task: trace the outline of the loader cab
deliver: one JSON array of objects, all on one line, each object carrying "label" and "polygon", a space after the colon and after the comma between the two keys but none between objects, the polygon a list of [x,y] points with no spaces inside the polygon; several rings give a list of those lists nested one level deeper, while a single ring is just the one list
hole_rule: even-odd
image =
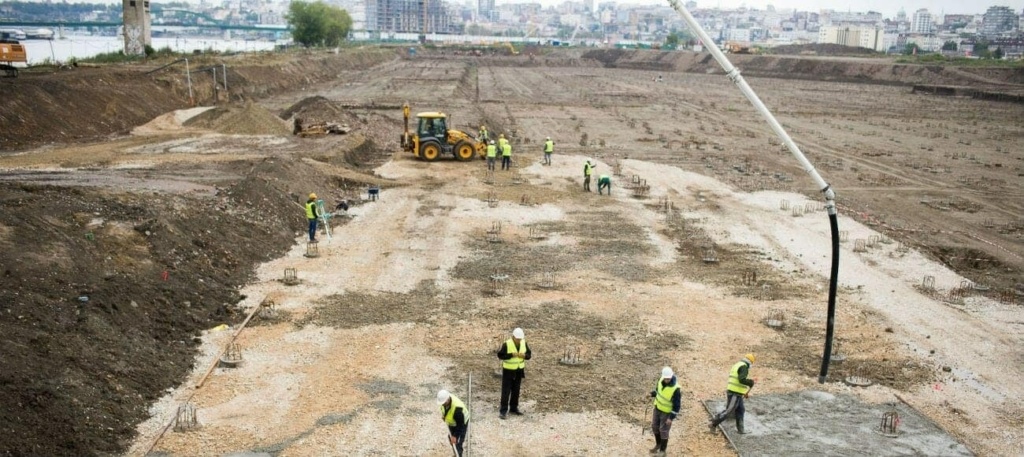
[{"label": "loader cab", "polygon": [[431,112],[419,113],[417,116],[419,123],[417,132],[421,142],[428,138],[435,138],[443,144],[446,143],[447,128],[446,121],[446,115],[442,113]]}]

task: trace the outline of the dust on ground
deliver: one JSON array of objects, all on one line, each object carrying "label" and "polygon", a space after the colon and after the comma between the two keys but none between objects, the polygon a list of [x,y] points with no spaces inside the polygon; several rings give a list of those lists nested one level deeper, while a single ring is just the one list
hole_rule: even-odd
[{"label": "dust on ground", "polygon": [[[3,249],[7,302],[17,304],[4,315],[5,360],[15,360],[4,404],[44,421],[3,430],[3,444],[43,454],[146,451],[184,455],[266,452],[286,454],[380,453],[380,443],[363,439],[368,429],[392,444],[389,453],[436,455],[448,453],[432,395],[443,386],[470,400],[475,416],[470,445],[483,454],[637,454],[651,443],[636,437],[651,401],[646,395],[662,364],[675,367],[687,394],[670,453],[731,455],[727,442],[702,432],[707,417],[700,400],[721,397],[728,366],[749,349],[760,352],[758,395],[789,394],[813,388],[879,405],[900,396],[976,454],[1020,453],[1021,389],[997,380],[1017,376],[1020,311],[1014,288],[1020,273],[1019,173],[1019,105],[918,95],[895,86],[795,80],[793,75],[837,81],[1015,83],[1001,71],[947,70],[851,60],[744,57],[741,62],[750,80],[839,192],[843,235],[837,332],[842,364],[833,366],[827,384],[817,385],[815,342],[823,333],[828,230],[820,206],[802,196],[807,180],[730,84],[695,53],[571,52],[529,59],[428,57],[401,61],[369,49],[295,64],[317,78],[273,80],[280,70],[238,67],[232,97],[268,96],[221,112],[260,108],[274,115],[319,94],[357,120],[353,134],[330,138],[199,133],[185,129],[94,144],[54,146],[3,157],[0,165],[14,177],[4,188]],[[444,110],[466,131],[484,123],[513,137],[518,168],[486,178],[482,163],[419,162],[395,150],[404,100],[419,110]],[[538,358],[528,364],[521,419],[499,422],[496,413],[496,346],[517,324],[524,327]],[[245,362],[237,369],[218,368],[200,390],[194,387],[226,340],[224,332],[201,333],[222,323],[235,324],[266,297],[274,297],[280,314],[239,334]],[[314,190],[331,205],[342,199],[358,202],[320,247],[320,258],[304,258],[302,200]],[[579,185],[584,158],[613,176],[614,196],[587,194]],[[202,429],[157,437],[186,398],[196,404]],[[553,166],[539,166],[539,139],[550,135],[557,145]],[[557,359],[577,345],[589,364],[563,367]],[[858,390],[839,382],[845,374],[869,376],[876,385]],[[507,292],[493,294],[492,269],[508,270]],[[627,185],[635,175],[652,187],[637,199]],[[764,323],[774,313],[785,315],[786,327],[777,331]],[[127,123],[138,126],[167,111],[133,115]],[[19,142],[48,129],[10,129]],[[282,284],[282,271],[297,269],[299,286]],[[370,184],[381,186],[380,201],[364,201]],[[167,362],[127,366],[123,357]],[[102,118],[102,111],[84,109],[80,119]],[[671,200],[676,209],[659,211],[660,199]],[[500,243],[487,240],[497,221]],[[580,396],[598,388],[616,395]],[[462,385],[473,374],[473,396]],[[270,56],[269,68],[287,63]]]}]

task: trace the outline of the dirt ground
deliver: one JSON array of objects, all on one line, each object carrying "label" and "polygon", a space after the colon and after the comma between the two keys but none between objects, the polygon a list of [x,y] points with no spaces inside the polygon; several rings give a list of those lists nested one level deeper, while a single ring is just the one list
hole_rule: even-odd
[{"label": "dirt ground", "polygon": [[[729,365],[747,351],[757,352],[755,405],[761,404],[756,432],[785,448],[787,430],[798,428],[848,454],[863,452],[859,442],[819,437],[853,420],[868,421],[900,396],[905,414],[935,424],[927,428],[908,425],[896,449],[928,454],[935,435],[962,454],[1020,455],[1023,389],[1003,380],[1021,377],[1024,198],[1021,188],[1024,105],[914,94],[904,84],[920,83],[926,72],[874,62],[878,85],[839,81],[816,60],[789,79],[751,77],[750,82],[839,194],[842,247],[835,350],[847,360],[832,366],[826,384],[818,384],[829,264],[827,220],[811,183],[727,79],[701,69],[700,57],[685,53],[619,53],[447,59],[427,55],[411,60],[358,49],[319,61],[317,80],[241,80],[225,98],[247,100],[206,111],[167,103],[104,134],[126,133],[98,143],[58,144],[0,153],[0,254],[3,260],[2,348],[0,454],[257,455],[447,455],[434,395],[443,386],[469,401],[473,416],[469,448],[480,455],[639,455],[654,441],[644,429],[651,386],[663,364],[676,368],[685,392],[682,419],[674,427],[671,455],[735,455],[727,440],[707,432],[703,401],[721,400]],[[445,110],[455,127],[473,131],[482,122],[514,139],[517,168],[487,183],[483,163],[421,162],[397,151],[404,102],[416,111]],[[519,325],[535,353],[524,384],[524,417],[499,422],[496,348]],[[319,245],[319,257],[306,257],[301,203],[308,192],[354,205]],[[809,409],[793,418],[781,412],[808,390],[858,405],[859,416]],[[274,315],[259,313],[236,338],[244,360],[238,368],[217,368],[197,387],[247,313],[272,300]],[[293,116],[348,124],[349,135],[299,138],[289,134]],[[1014,74],[939,72],[932,83],[1019,85]],[[613,196],[582,192],[579,169],[587,158],[598,161],[597,173],[613,175]],[[181,432],[167,429],[185,402],[196,407],[199,429]],[[6,145],[36,145],[69,138],[12,132]],[[238,74],[257,75],[262,64],[290,76],[285,59],[263,56],[275,63],[238,64]],[[785,60],[749,60],[750,74],[778,72]],[[552,167],[538,164],[545,136],[557,143]],[[832,63],[848,75],[871,73],[861,63]],[[849,376],[871,379],[873,386],[855,389],[842,382]],[[634,179],[651,187],[639,199],[628,186]],[[559,363],[568,352],[583,357],[579,366]],[[380,200],[367,201],[368,185],[381,186]],[[298,285],[281,281],[288,268],[297,272]],[[780,329],[763,325],[768,317],[785,321]]]}]

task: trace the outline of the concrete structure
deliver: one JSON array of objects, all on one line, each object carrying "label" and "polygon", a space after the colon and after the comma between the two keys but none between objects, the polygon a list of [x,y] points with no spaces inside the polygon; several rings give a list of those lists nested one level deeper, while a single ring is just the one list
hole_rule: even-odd
[{"label": "concrete structure", "polygon": [[882,52],[886,50],[884,35],[884,29],[877,27],[835,26],[824,26],[819,29],[818,42],[836,44],[853,47],[860,47]]},{"label": "concrete structure", "polygon": [[438,33],[456,33],[460,31],[454,15],[446,2],[439,0],[368,0],[366,10],[366,29],[371,32],[388,33],[419,33],[423,34]]},{"label": "concrete structure", "polygon": [[495,17],[495,0],[478,0],[478,19],[481,20],[493,21]]},{"label": "concrete structure", "polygon": [[1017,30],[1019,23],[1019,19],[1017,15],[1011,8],[1003,6],[990,6],[984,15],[980,32],[981,35],[987,38],[996,38],[1005,33]]},{"label": "concrete structure", "polygon": [[152,45],[151,32],[151,21],[150,4],[149,0],[122,0],[123,7],[124,49],[124,54],[132,56],[145,55],[145,47]]},{"label": "concrete structure", "polygon": [[933,20],[931,15],[928,10],[923,8],[918,10],[914,13],[911,25],[910,33],[915,34],[928,34],[933,32]]}]

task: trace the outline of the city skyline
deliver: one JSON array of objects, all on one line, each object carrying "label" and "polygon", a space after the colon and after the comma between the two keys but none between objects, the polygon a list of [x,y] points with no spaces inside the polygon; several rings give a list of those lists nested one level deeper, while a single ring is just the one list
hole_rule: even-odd
[{"label": "city skyline", "polygon": [[[861,12],[875,11],[881,13],[886,18],[894,17],[901,8],[911,17],[916,10],[924,8],[934,15],[949,14],[982,14],[991,6],[1007,6],[1019,14],[1024,10],[1024,0],[983,2],[967,4],[961,0],[908,0],[897,2],[885,0],[865,0],[857,3],[855,8],[846,0],[695,0],[699,8],[722,8],[733,9],[743,6],[764,11],[771,4],[776,10],[795,9],[801,11],[818,12],[822,10]],[[495,6],[517,3],[539,3],[545,7],[560,5],[567,0],[496,0]],[[649,0],[605,0],[621,5],[668,5],[667,1]],[[121,3],[121,0],[64,0],[70,3],[98,3],[102,4]],[[201,0],[175,0],[173,1],[198,4]],[[463,4],[467,0],[446,0],[453,4]],[[207,0],[207,3],[218,4],[222,0]],[[594,0],[595,5],[602,3],[602,0]],[[44,0],[26,0],[30,2],[41,2]],[[154,4],[163,2],[154,0]]]}]

